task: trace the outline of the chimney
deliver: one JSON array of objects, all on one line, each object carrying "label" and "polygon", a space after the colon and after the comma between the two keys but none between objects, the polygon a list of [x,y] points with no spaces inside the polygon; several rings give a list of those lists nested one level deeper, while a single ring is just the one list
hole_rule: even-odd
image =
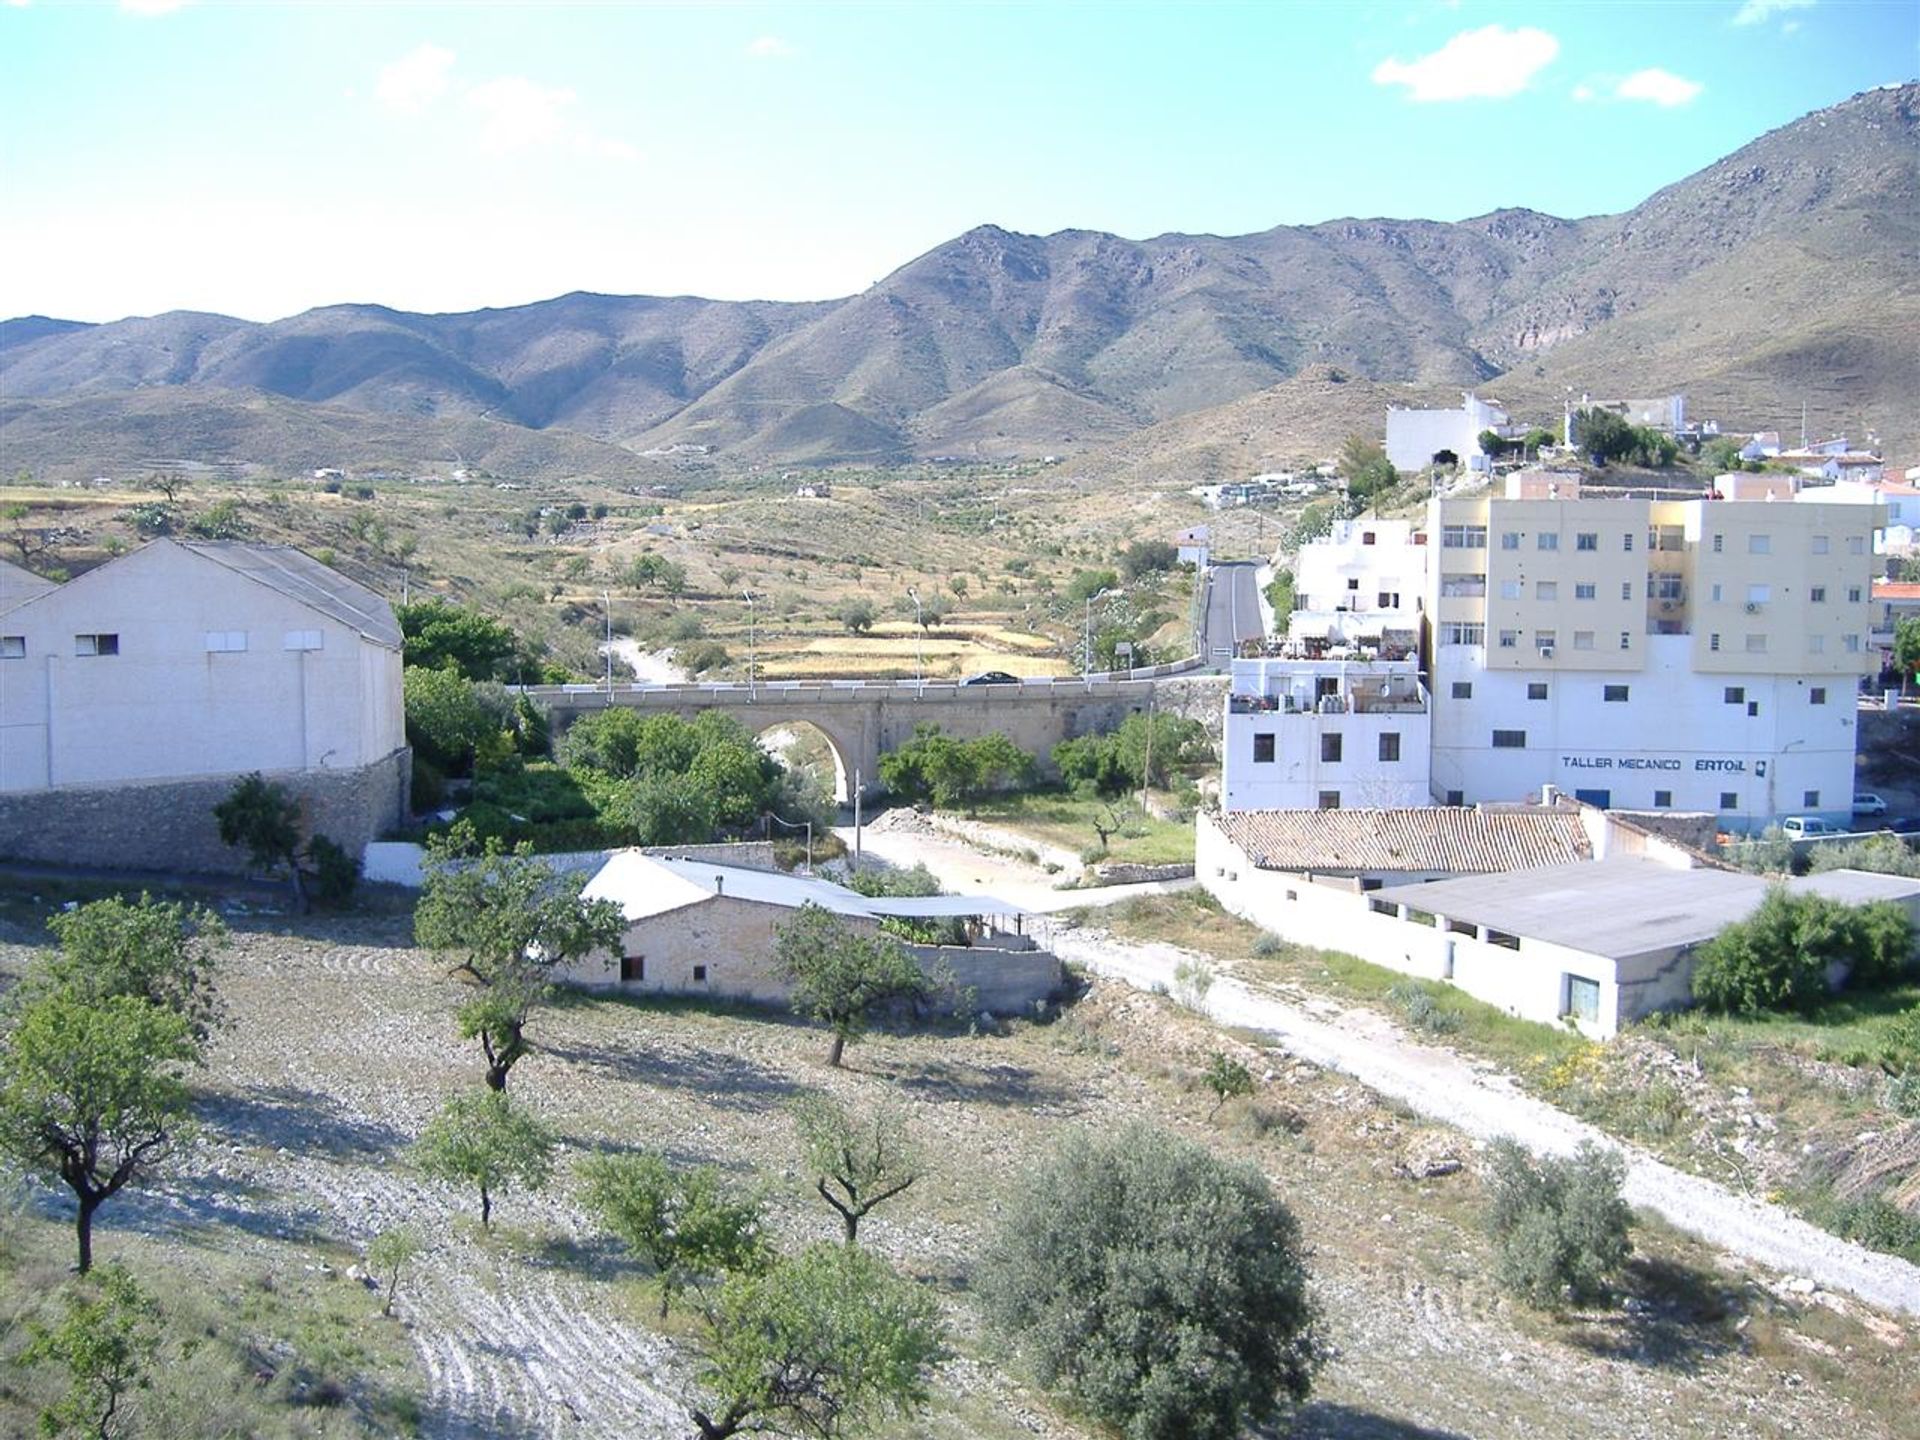
[{"label": "chimney", "polygon": [[714,887],[717,895],[724,895],[724,876],[717,873],[714,876]]},{"label": "chimney", "polygon": [[1540,804],[1544,807],[1551,807],[1556,806],[1560,798],[1560,793],[1556,785],[1546,784],[1542,787]]}]

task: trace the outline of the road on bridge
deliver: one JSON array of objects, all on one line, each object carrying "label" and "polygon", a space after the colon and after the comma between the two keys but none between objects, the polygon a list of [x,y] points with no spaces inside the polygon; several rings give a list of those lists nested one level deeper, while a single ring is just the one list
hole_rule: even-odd
[{"label": "road on bridge", "polygon": [[1264,639],[1264,628],[1256,582],[1257,566],[1251,561],[1215,564],[1211,571],[1211,585],[1204,623],[1203,656],[1211,667],[1222,668],[1243,641]]}]

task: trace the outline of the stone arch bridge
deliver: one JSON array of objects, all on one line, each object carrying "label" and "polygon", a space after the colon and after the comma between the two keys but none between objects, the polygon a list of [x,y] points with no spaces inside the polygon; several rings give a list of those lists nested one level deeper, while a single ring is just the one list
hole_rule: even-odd
[{"label": "stone arch bridge", "polygon": [[581,715],[613,707],[691,716],[708,709],[728,710],[754,733],[805,721],[823,734],[833,752],[838,800],[849,803],[856,788],[876,785],[880,756],[910,739],[917,725],[933,725],[957,739],[972,739],[997,732],[1037,756],[1044,770],[1050,766],[1050,751],[1061,739],[1114,729],[1130,712],[1148,709],[1154,692],[1153,674],[1188,668],[1171,666],[1123,677],[1030,680],[1003,684],[831,681],[816,680],[652,686],[632,684],[525,687],[528,697],[547,712],[556,734]]}]

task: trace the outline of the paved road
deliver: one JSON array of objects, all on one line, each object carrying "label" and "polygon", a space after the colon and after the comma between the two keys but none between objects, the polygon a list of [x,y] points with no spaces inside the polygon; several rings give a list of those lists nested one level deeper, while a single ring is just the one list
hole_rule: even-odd
[{"label": "paved road", "polygon": [[1236,650],[1241,641],[1262,639],[1265,632],[1259,601],[1256,563],[1249,561],[1218,564],[1211,569],[1211,587],[1205,622],[1205,657],[1210,664],[1221,665],[1228,658],[1218,653],[1223,646]]}]

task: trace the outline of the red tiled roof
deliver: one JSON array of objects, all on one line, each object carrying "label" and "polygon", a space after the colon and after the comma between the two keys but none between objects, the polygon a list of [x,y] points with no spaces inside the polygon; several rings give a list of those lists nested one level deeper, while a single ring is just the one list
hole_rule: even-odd
[{"label": "red tiled roof", "polygon": [[1525,869],[1592,859],[1591,846],[1577,811],[1570,809],[1499,811],[1437,806],[1399,809],[1275,810],[1226,812],[1217,818],[1218,828],[1260,868],[1299,871],[1430,871],[1486,873]]},{"label": "red tiled roof", "polygon": [[1920,601],[1920,582],[1899,582],[1883,580],[1877,580],[1872,583],[1871,592],[1872,598],[1878,600],[1913,600]]}]

